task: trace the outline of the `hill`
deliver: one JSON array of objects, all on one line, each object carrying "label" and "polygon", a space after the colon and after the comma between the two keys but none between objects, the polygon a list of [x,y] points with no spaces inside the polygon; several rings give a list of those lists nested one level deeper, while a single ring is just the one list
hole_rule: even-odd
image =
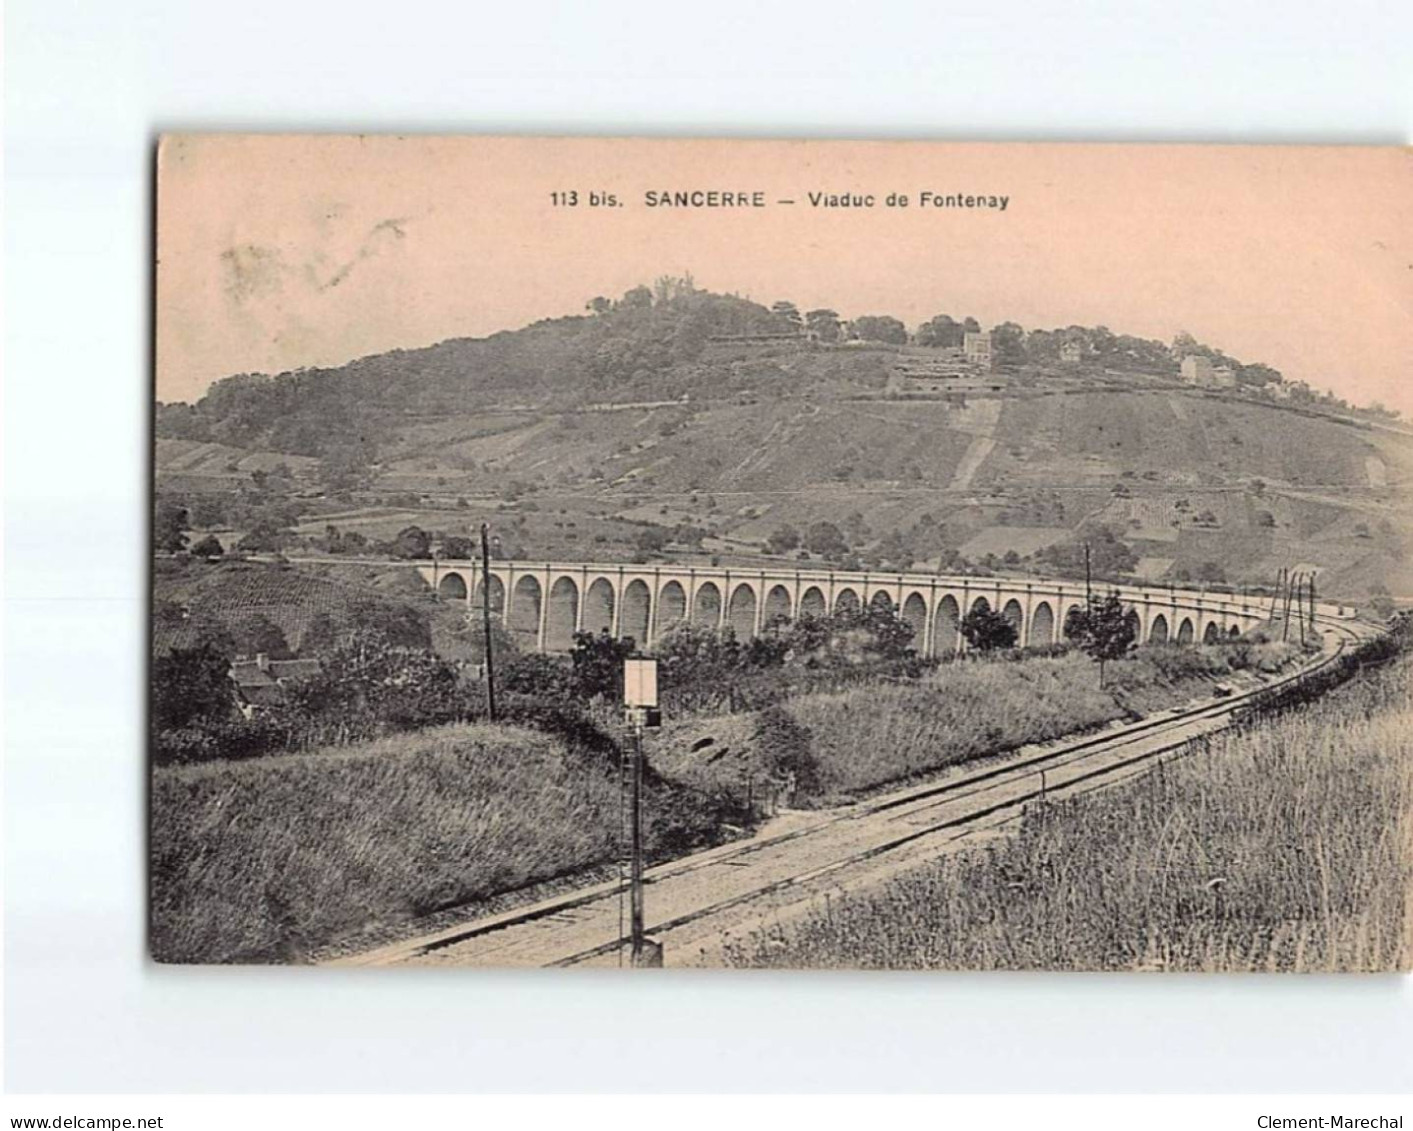
[{"label": "hill", "polygon": [[[1404,490],[1413,471],[1413,434],[1351,417],[1337,406],[1274,400],[1254,384],[1214,391],[1182,384],[1159,344],[1087,330],[1085,359],[1064,367],[1043,354],[1059,332],[1035,331],[993,371],[948,384],[955,348],[825,340],[799,331],[787,312],[681,287],[656,299],[644,288],[587,316],[542,322],[512,333],[365,358],[338,369],[219,381],[200,403],[159,408],[158,491],[189,497],[225,494],[240,505],[202,507],[198,530],[213,530],[229,548],[277,502],[294,544],[316,549],[331,527],[384,543],[408,526],[464,538],[490,519],[508,555],[619,560],[647,555],[712,555],[723,561],[803,552],[781,528],[796,532],[810,557],[883,566],[1045,570],[1074,564],[1073,545],[1101,528],[1127,548],[1118,564],[1151,580],[1269,583],[1283,566],[1319,569],[1323,591],[1361,600],[1386,590],[1413,595],[1413,519]],[[845,549],[811,547],[807,533],[822,523],[837,529]],[[1243,367],[1262,381],[1280,378],[1264,365]]]}]

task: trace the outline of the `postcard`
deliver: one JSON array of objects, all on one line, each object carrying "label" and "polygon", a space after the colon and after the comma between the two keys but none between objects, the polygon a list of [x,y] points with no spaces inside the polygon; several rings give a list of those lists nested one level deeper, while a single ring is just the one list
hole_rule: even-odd
[{"label": "postcard", "polygon": [[195,134],[163,137],[157,160],[150,840],[150,950],[158,962],[665,968],[1374,972],[1413,966],[1413,621],[1413,384],[1413,156],[1399,148]]}]

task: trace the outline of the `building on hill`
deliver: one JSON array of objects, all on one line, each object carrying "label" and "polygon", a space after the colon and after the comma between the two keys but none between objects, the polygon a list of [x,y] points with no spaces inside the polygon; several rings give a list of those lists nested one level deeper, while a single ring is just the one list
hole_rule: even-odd
[{"label": "building on hill", "polygon": [[1201,388],[1220,389],[1235,389],[1239,384],[1235,368],[1227,363],[1216,364],[1209,358],[1202,355],[1191,354],[1184,358],[1182,364],[1182,374],[1185,380]]},{"label": "building on hill", "polygon": [[1201,387],[1210,387],[1214,385],[1215,375],[1214,368],[1210,359],[1204,355],[1196,354],[1189,354],[1183,357],[1181,364],[1181,374],[1184,380]]},{"label": "building on hill", "polygon": [[964,336],[963,349],[966,360],[969,364],[988,369],[993,365],[993,351],[992,336],[989,331],[967,331]]},{"label": "building on hill", "polygon": [[266,653],[258,653],[253,659],[233,661],[229,674],[238,708],[244,717],[251,719],[284,702],[286,689],[290,683],[317,675],[321,669],[320,661],[312,659],[271,660]]},{"label": "building on hill", "polygon": [[1060,362],[1067,364],[1079,364],[1083,357],[1083,343],[1077,339],[1070,339],[1061,343],[1059,354]]}]

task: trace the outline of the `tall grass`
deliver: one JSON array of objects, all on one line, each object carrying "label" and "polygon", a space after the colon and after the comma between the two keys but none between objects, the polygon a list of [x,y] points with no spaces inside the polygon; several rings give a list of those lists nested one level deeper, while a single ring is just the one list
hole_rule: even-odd
[{"label": "tall grass", "polygon": [[873,889],[847,893],[793,923],[763,931],[730,949],[727,960],[737,966],[1240,971],[1390,970],[1408,968],[1413,960],[1413,666],[1406,660],[1347,685],[1301,711],[1254,721],[1242,730],[1214,737],[1189,755],[1124,786],[1030,810],[1017,837],[919,867]]},{"label": "tall grass", "polygon": [[827,799],[845,798],[873,786],[1098,725],[1125,714],[1113,696],[1099,689],[1093,665],[1079,656],[1025,661],[951,665],[920,686],[897,685],[855,689],[839,694],[804,697],[790,704],[791,714],[813,734],[820,797]]},{"label": "tall grass", "polygon": [[[355,746],[254,760],[156,769],[152,791],[151,946],[157,960],[180,962],[297,960],[313,949],[368,925],[407,919],[615,859],[620,797],[613,769],[575,752],[560,739],[540,732],[507,726],[457,725],[398,735]],[[653,781],[647,846],[652,854],[675,854],[714,840],[722,818],[711,802]]]},{"label": "tall grass", "polygon": [[[1279,667],[1291,657],[1272,658],[1264,650],[1238,656],[1232,648],[1143,648],[1129,658],[1111,663],[1105,687],[1099,688],[1096,665],[1082,655],[1016,656],[945,664],[919,680],[879,682],[838,691],[794,696],[769,710],[790,720],[789,749],[773,749],[772,740],[783,728],[753,726],[742,720],[690,721],[680,729],[694,751],[704,733],[717,740],[698,757],[671,746],[671,734],[659,757],[665,770],[702,785],[717,776],[723,788],[741,791],[743,781],[772,778],[787,760],[797,783],[794,806],[838,804],[885,784],[898,782],[963,762],[1090,729],[1209,693],[1216,682],[1257,661]],[[739,756],[727,759],[716,758],[723,744],[731,744]]]}]

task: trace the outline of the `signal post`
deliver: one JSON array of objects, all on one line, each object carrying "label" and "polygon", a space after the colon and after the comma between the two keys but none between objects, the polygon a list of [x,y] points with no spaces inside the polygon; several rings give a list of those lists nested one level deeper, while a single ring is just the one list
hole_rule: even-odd
[{"label": "signal post", "polygon": [[630,737],[630,804],[629,809],[630,851],[629,887],[630,905],[630,962],[633,967],[662,967],[662,943],[645,937],[643,881],[643,734],[646,729],[659,727],[662,723],[657,694],[657,660],[641,658],[629,658],[624,661],[624,692],[625,720]]}]

